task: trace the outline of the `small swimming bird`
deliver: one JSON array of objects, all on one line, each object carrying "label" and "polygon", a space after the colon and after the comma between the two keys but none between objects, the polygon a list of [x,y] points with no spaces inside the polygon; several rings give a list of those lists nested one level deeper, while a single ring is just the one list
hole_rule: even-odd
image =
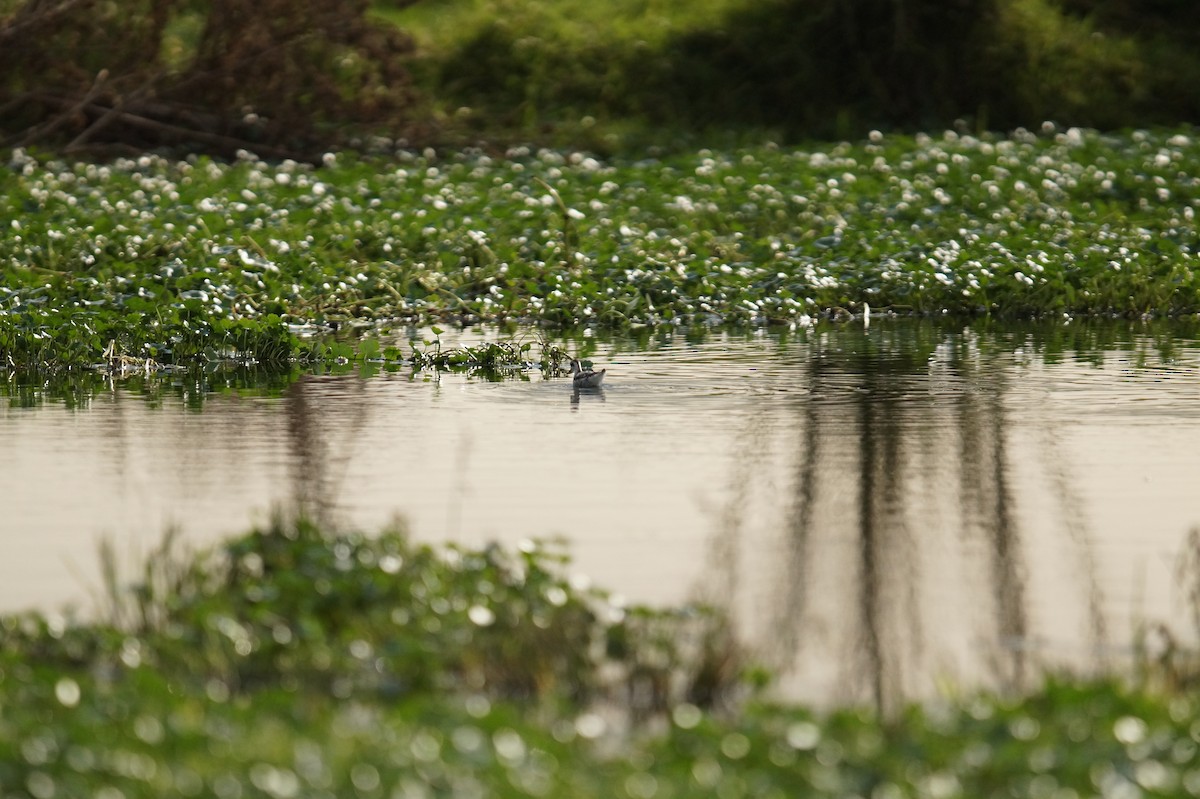
[{"label": "small swimming bird", "polygon": [[584,368],[578,359],[571,359],[570,364],[574,388],[592,388],[600,386],[605,376],[607,370],[603,369],[596,371]]}]

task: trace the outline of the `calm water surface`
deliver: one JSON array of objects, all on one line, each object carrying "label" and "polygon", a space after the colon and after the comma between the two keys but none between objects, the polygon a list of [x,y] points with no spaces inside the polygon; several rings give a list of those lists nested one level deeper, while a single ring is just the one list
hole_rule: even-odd
[{"label": "calm water surface", "polygon": [[[194,378],[127,383],[69,398],[11,379],[0,412],[0,449],[7,463],[0,482],[0,611],[89,604],[98,584],[97,542],[108,537],[131,569],[172,524],[199,546],[266,520],[272,507],[301,507],[339,526],[375,529],[401,517],[419,539],[475,543],[559,536],[568,542],[574,569],[635,602],[715,601],[733,607],[745,637],[777,669],[787,694],[809,701],[890,703],[931,694],[942,684],[1007,686],[1034,679],[1046,667],[1090,668],[1127,664],[1139,626],[1162,621],[1181,639],[1195,638],[1178,567],[1191,529],[1200,522],[1200,346],[1192,329],[1062,325],[1033,328],[953,327],[878,321],[871,328],[823,326],[787,336],[717,334],[599,343],[592,358],[611,370],[603,390],[573,394],[569,379],[544,379],[535,371],[501,383],[451,374],[308,375],[275,391],[224,388]],[[489,336],[478,331],[461,334],[467,344]]]}]

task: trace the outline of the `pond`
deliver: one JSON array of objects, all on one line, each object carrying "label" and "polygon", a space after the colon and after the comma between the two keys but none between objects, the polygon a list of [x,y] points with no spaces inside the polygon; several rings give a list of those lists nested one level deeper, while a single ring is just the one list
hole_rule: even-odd
[{"label": "pond", "polygon": [[[637,603],[711,602],[729,607],[761,660],[779,672],[783,693],[814,704],[862,702],[885,706],[954,686],[1019,686],[1056,667],[1083,671],[1128,666],[1145,628],[1161,623],[1181,640],[1195,639],[1183,557],[1200,518],[1200,340],[1192,323],[941,324],[886,319],[776,332],[675,334],[559,342],[610,369],[604,388],[575,392],[567,379],[529,371],[496,383],[466,374],[350,369],[340,374],[162,376],[70,385],[15,375],[0,383],[0,448],[7,460],[0,500],[0,611],[91,605],[100,588],[98,542],[108,539],[129,572],[175,525],[190,545],[202,546],[266,521],[273,507],[299,508],[338,526],[373,530],[401,518],[417,539],[465,543],[562,537],[577,573]],[[476,329],[442,337],[446,345],[507,338],[513,334]]]}]

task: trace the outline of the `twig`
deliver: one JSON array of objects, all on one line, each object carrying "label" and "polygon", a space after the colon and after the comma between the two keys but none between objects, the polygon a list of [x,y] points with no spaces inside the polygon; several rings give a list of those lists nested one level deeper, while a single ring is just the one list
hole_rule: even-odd
[{"label": "twig", "polygon": [[[131,93],[127,95],[119,95],[112,107],[88,126],[66,146],[65,151],[69,153],[76,151],[94,135],[110,125],[118,116],[131,98],[135,98],[149,90],[158,77],[156,74]],[[84,103],[90,105],[90,100]]]},{"label": "twig", "polygon": [[[126,124],[183,140],[189,139],[224,148],[230,151],[241,149],[252,150],[261,155],[282,158],[292,158],[296,160],[304,160],[303,156],[289,150],[258,143],[253,143],[233,137],[203,131],[158,121],[129,111],[116,111],[116,119]],[[96,113],[105,113],[116,109],[107,109],[102,106],[88,105],[88,109]]]},{"label": "twig", "polygon": [[254,249],[265,261],[272,262],[272,259],[267,254],[263,248],[254,238],[247,234],[244,239],[252,249]]},{"label": "twig", "polygon": [[[74,7],[92,0],[65,0],[57,6],[36,12],[23,18],[17,17],[10,23],[0,28],[0,43],[24,34],[25,29],[35,27],[53,22],[55,18],[71,11]],[[27,4],[27,8],[35,4]]]},{"label": "twig", "polygon": [[563,224],[564,265],[569,269],[572,263],[571,228],[571,221],[569,209],[556,189],[538,176],[533,179],[546,189],[555,201],[562,214]]},{"label": "twig", "polygon": [[389,281],[380,279],[380,284],[392,295],[395,300],[402,301],[405,299],[401,294]]},{"label": "twig", "polygon": [[436,291],[444,294],[458,303],[460,307],[469,307],[467,302],[450,290],[437,286]]}]

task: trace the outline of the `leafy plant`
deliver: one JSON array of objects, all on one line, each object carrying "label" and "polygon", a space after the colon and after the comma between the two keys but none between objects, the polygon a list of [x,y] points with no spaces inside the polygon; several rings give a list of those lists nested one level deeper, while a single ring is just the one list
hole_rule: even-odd
[{"label": "leafy plant", "polygon": [[[183,366],[221,359],[279,365],[300,359],[361,360],[356,339],[384,334],[395,325],[454,326],[486,322],[623,330],[729,325],[804,326],[868,303],[878,312],[1017,318],[1050,315],[1181,315],[1200,310],[1194,223],[1196,140],[1184,131],[1114,136],[1051,126],[1001,136],[870,136],[865,141],[794,150],[769,146],[607,162],[587,153],[513,148],[502,159],[474,150],[445,155],[398,151],[386,157],[330,154],[321,167],[246,157],[227,165],[200,157],[178,162],[151,155],[101,165],[44,160],[17,150],[13,170],[0,174],[0,208],[13,233],[0,240],[0,362],[23,368],[96,364],[113,341],[121,356]],[[500,346],[442,356],[437,336],[415,347],[420,363],[491,369],[533,360],[529,352]]]},{"label": "leafy plant", "polygon": [[90,621],[32,613],[0,617],[0,790],[13,795],[242,796],[400,794],[594,797],[672,795],[1040,795],[1051,788],[1080,795],[1110,791],[1179,796],[1194,779],[1200,754],[1189,733],[1200,721],[1193,701],[1107,680],[1055,677],[1025,696],[974,695],[907,707],[887,719],[855,707],[824,713],[748,696],[746,663],[720,616],[701,609],[652,610],[617,606],[601,591],[576,589],[562,574],[563,557],[545,545],[436,549],[416,544],[396,529],[370,536],[326,533],[307,522],[275,519],[270,525],[230,540],[211,553],[182,552],[170,537],[130,584],[109,568],[110,613]]}]

